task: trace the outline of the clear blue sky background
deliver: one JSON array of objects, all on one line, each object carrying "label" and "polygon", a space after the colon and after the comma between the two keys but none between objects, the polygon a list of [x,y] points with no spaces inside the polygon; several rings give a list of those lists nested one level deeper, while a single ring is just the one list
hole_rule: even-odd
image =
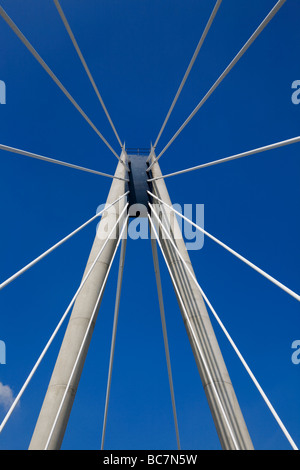
[{"label": "clear blue sky background", "polygon": [[[100,0],[61,0],[62,6],[120,135],[126,145],[147,147],[156,137],[214,5],[215,0]],[[237,65],[161,159],[162,172],[166,173],[237,153],[299,135],[300,107],[291,103],[291,83],[300,78],[299,58],[300,54],[299,0],[288,0]],[[167,183],[173,203],[200,203],[205,205],[205,228],[295,291],[299,293],[299,175],[299,143],[291,146],[169,179]],[[105,448],[110,449],[176,449],[176,444],[150,242],[146,240],[128,241]],[[300,444],[299,366],[292,364],[292,342],[299,338],[299,303],[211,241],[206,239],[203,249],[190,254],[199,281],[296,443]],[[98,205],[104,202],[111,183],[108,179],[75,171],[1,151],[0,197],[1,207],[0,281],[4,280],[93,215]],[[7,85],[7,104],[0,107],[0,143],[110,173],[114,172],[117,161],[6,24],[0,18],[0,77]],[[0,366],[0,383],[10,386],[16,395],[79,285],[95,232],[93,224],[0,293],[0,339],[6,342],[8,364]],[[224,0],[159,144],[160,151],[275,4],[275,0]],[[1,4],[115,149],[118,145],[56,10],[52,0],[2,0]],[[166,268],[160,259],[181,441],[183,449],[220,449],[219,443]],[[116,261],[107,286],[63,445],[63,449],[98,449],[100,445],[118,263]],[[256,449],[290,449],[289,445],[216,322],[212,321]],[[27,449],[63,336],[63,329],[53,344],[0,438],[0,449]],[[4,418],[5,408],[0,405],[0,419]]]}]

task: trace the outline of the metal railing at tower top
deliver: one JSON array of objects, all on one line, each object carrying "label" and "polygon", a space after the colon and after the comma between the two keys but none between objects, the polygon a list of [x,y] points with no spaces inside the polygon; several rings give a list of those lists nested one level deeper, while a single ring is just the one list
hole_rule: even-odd
[{"label": "metal railing at tower top", "polygon": [[138,148],[133,148],[129,147],[131,148],[126,148],[126,151],[128,155],[133,155],[148,156],[151,150],[151,148],[144,148],[136,147]]}]

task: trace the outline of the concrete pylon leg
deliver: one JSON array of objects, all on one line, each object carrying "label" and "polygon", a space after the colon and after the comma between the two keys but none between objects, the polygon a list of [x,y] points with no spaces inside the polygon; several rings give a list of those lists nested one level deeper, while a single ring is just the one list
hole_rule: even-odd
[{"label": "concrete pylon leg", "polygon": [[[106,273],[118,240],[118,228],[115,236],[110,238],[101,255],[75,302],[57,360],[29,447],[30,450],[44,450],[48,439],[76,360],[79,351],[103,284],[105,280]],[[82,353],[66,396],[49,444],[47,448],[51,450],[60,449],[75,396],[96,320],[96,314],[94,322],[87,338],[85,348]],[[103,245],[105,241],[105,236],[109,234],[126,203],[126,196],[105,212],[102,216],[86,267],[84,275],[85,276]],[[125,182],[119,179],[114,179],[111,186],[107,200],[107,205],[112,203],[126,192]],[[114,176],[125,178],[126,169],[123,164],[119,162]],[[121,160],[126,161],[126,154],[124,150],[121,155]],[[100,298],[97,308],[99,310],[102,298]]]},{"label": "concrete pylon leg", "polygon": [[[160,231],[160,239],[164,253],[167,259],[186,311],[190,321],[187,323],[181,304],[179,303],[184,322],[205,392],[213,418],[222,448],[227,450],[236,449],[236,442],[239,450],[250,450],[254,448],[242,414],[223,358],[202,296],[180,258],[171,244]],[[190,259],[176,219],[173,213],[171,227],[175,235],[175,243],[192,273],[194,273]],[[168,204],[172,205],[164,179],[160,179],[153,182],[153,193]],[[197,345],[191,332],[191,326],[197,338],[205,358],[206,365],[210,368],[210,379]],[[218,395],[235,439],[235,444],[233,440],[227,424],[221,411],[220,403],[216,398],[215,389]],[[159,164],[155,163],[152,168],[152,177],[162,176]],[[152,160],[156,157],[153,153]]]}]

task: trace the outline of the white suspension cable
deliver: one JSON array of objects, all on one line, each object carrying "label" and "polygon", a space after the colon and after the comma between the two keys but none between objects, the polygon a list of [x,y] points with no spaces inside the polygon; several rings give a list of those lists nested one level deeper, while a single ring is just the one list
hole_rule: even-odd
[{"label": "white suspension cable", "polygon": [[122,238],[124,230],[127,225],[128,220],[129,216],[127,215],[119,236],[114,252],[106,273],[105,278],[103,283],[98,297],[91,317],[79,350],[69,379],[67,385],[54,421],[47,441],[44,450],[47,450],[54,430],[67,394],[75,371],[83,349],[84,349],[85,343],[95,316],[99,302],[101,298],[110,270],[120,242]]},{"label": "white suspension cable", "polygon": [[161,128],[154,144],[154,148],[156,148],[159,140],[172,112],[179,97],[192,68],[201,48],[210,28],[219,8],[221,4],[222,0],[217,0],[213,10],[201,37],[191,60],[183,78],[175,96],[166,117]]},{"label": "white suspension cable", "polygon": [[148,218],[152,227],[154,234],[163,256],[169,272],[175,290],[178,298],[182,307],[186,320],[188,324],[199,353],[204,366],[211,386],[214,392],[216,400],[217,400],[225,422],[228,429],[234,445],[237,451],[239,448],[235,437],[227,416],[222,403],[214,382],[207,364],[197,337],[192,326],[183,301],[176,283],[170,267],[160,242],[158,234],[149,214],[148,213]]},{"label": "white suspension cable", "polygon": [[83,66],[93,87],[96,94],[106,115],[114,133],[121,147],[122,147],[122,143],[117,132],[115,127],[109,114],[102,98],[94,80],[85,60],[80,49],[73,33],[64,13],[60,4],[58,0],[53,0],[60,16],[68,33]]},{"label": "white suspension cable", "polygon": [[111,344],[108,375],[105,404],[103,423],[102,429],[101,446],[101,450],[103,450],[106,431],[108,409],[110,393],[111,385],[112,373],[114,357],[116,338],[117,329],[120,303],[121,291],[123,276],[125,257],[126,247],[127,241],[127,237],[122,239],[119,266],[116,295],[114,315],[112,335]]},{"label": "white suspension cable", "polygon": [[244,54],[250,46],[255,40],[263,30],[278,11],[282,7],[286,0],[279,0],[263,21],[238,53],[220,76],[204,97],[181,126],[164,148],[152,163],[147,170],[148,171],[150,170],[154,163],[158,161],[159,159],[165,152],[186,126],[198,111],[223,80]]},{"label": "white suspension cable", "polygon": [[265,146],[257,148],[252,150],[237,154],[224,158],[213,161],[192,167],[182,170],[150,179],[148,179],[148,182],[166,178],[177,175],[196,170],[208,167],[214,165],[227,162],[233,160],[263,152],[299,142],[300,142],[300,136],[296,137]]},{"label": "white suspension cable", "polygon": [[69,100],[79,112],[97,134],[111,151],[118,160],[122,162],[122,164],[126,166],[122,161],[119,156],[100,132],[82,109],[56,76],[45,62],[34,48],[23,34],[1,6],[0,7],[0,14],[7,23],[23,43],[40,64],[56,84],[62,91]]},{"label": "white suspension cable", "polygon": [[108,174],[95,170],[90,169],[58,160],[47,157],[37,154],[23,150],[0,144],[0,149],[5,151],[14,153],[25,156],[44,161],[75,169],[86,172],[115,179],[123,180],[128,182],[130,180]]},{"label": "white suspension cable", "polygon": [[128,195],[129,191],[126,192],[126,193],[110,204],[79,227],[54,245],[32,261],[25,266],[21,269],[11,276],[5,281],[0,284],[0,290],[7,286],[9,284],[48,255],[80,231],[97,218],[101,216],[102,214],[119,201],[127,195]]},{"label": "white suspension cable", "polygon": [[195,276],[188,266],[186,262],[182,256],[176,245],[172,239],[171,234],[167,230],[160,219],[153,207],[152,204],[148,203],[151,208],[151,213],[153,213],[158,222],[167,236],[173,247],[183,263],[186,269],[194,281],[201,294],[205,300],[217,321],[218,322],[234,350],[238,356],[249,375],[271,412],[281,429],[291,445],[294,450],[298,450],[297,446],[284,425],[268,398],[249,367],[242,355],[223,324],[198,282]]},{"label": "white suspension cable", "polygon": [[0,434],[3,429],[22,396],[30,382],[33,376],[45,355],[57,334],[61,327],[64,321],[76,300],[92,271],[95,265],[102,253],[105,247],[108,242],[109,238],[113,233],[129,204],[127,203],[121,213],[113,228],[102,246],[102,247],[84,278],[59,322],[46,345],[26,380],[7,413],[0,426]]},{"label": "white suspension cable", "polygon": [[212,235],[202,228],[183,215],[156,196],[148,191],[149,194],[158,200],[165,205],[175,213],[206,235],[221,246],[231,253],[246,264],[262,275],[267,279],[280,288],[297,300],[300,301],[300,295],[299,295],[271,276],[251,262],[241,255],[232,249]]},{"label": "white suspension cable", "polygon": [[175,430],[178,450],[182,449],[181,448],[180,443],[180,439],[178,423],[176,407],[175,396],[172,374],[171,362],[169,348],[168,337],[166,323],[164,307],[162,288],[160,273],[158,257],[157,248],[155,240],[151,236],[152,255],[153,253],[154,268],[156,279],[160,312],[163,334],[164,343],[168,374],[169,383],[171,398]]}]

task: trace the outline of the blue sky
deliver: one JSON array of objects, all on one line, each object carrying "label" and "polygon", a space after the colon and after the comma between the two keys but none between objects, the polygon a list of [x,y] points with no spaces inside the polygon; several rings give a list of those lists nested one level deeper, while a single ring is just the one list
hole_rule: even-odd
[{"label": "blue sky", "polygon": [[[121,138],[128,147],[148,147],[156,137],[214,5],[215,1],[149,0],[60,1]],[[299,22],[300,5],[297,0],[288,1],[160,160],[162,172],[167,173],[293,137],[299,135],[300,107],[291,103],[292,81],[300,79],[299,58],[300,37]],[[287,147],[166,180],[173,203],[204,203],[206,229],[299,294],[299,175],[299,144]],[[176,444],[150,242],[146,240],[128,240],[105,449],[176,449]],[[291,363],[292,341],[300,339],[298,302],[206,238],[203,249],[189,252],[200,284],[235,341],[296,443],[300,443],[299,366]],[[97,206],[104,202],[111,183],[108,179],[14,155],[1,151],[0,199],[1,205],[0,282],[5,279],[95,214]],[[1,18],[0,23],[0,79],[6,82],[6,104],[0,107],[1,143],[109,173],[114,173],[117,160],[79,114]],[[79,284],[95,233],[95,225],[91,225],[0,293],[0,339],[6,343],[7,363],[0,366],[0,382],[17,394]],[[237,1],[225,0],[222,4],[159,144],[159,151],[166,144],[274,5],[276,0]],[[95,124],[117,151],[118,144],[51,0],[1,0],[3,7]],[[182,449],[220,449],[219,443],[164,261],[160,256],[165,306]],[[118,263],[115,262],[108,282],[63,445],[63,449],[98,449],[100,445]],[[211,319],[255,447],[259,449],[290,449],[289,445],[216,322]],[[61,331],[34,377],[15,412],[0,437],[0,449],[27,449],[51,374],[63,335]],[[0,420],[6,414],[0,402]]]}]

